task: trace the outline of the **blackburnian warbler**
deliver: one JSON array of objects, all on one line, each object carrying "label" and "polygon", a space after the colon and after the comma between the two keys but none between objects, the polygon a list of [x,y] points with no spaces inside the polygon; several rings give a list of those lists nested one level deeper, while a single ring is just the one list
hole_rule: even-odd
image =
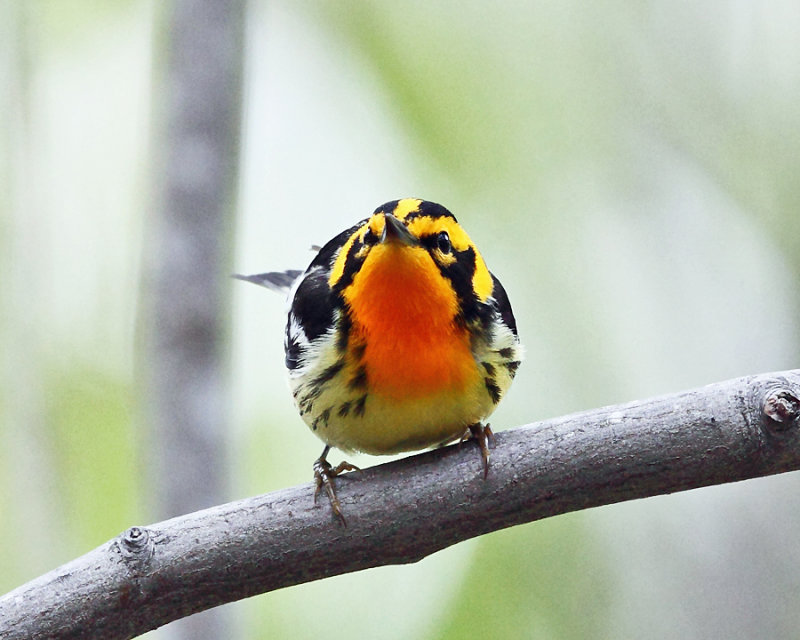
[{"label": "blackburnian warbler", "polygon": [[286,271],[236,277],[288,293],[290,304],[284,344],[291,391],[301,417],[326,446],[314,467],[317,494],[324,486],[335,514],[344,521],[332,478],[355,467],[345,462],[334,468],[326,459],[331,447],[374,454],[391,454],[439,445],[471,435],[481,447],[485,478],[488,466],[492,430],[481,422],[493,412],[514,378],[523,356],[515,321],[505,289],[487,268],[481,254],[452,214],[441,205],[417,199],[403,199],[383,204],[371,216],[342,232],[323,246],[305,271]]}]

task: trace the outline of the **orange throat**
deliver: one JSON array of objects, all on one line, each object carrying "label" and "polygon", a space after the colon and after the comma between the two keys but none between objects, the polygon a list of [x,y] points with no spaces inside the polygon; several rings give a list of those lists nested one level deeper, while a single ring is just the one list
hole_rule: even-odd
[{"label": "orange throat", "polygon": [[353,319],[353,334],[348,349],[352,358],[363,349],[363,355],[359,362],[351,362],[356,367],[363,365],[366,371],[368,391],[398,400],[416,398],[451,391],[456,393],[465,389],[479,374],[471,351],[469,331],[453,322],[459,310],[457,297],[449,282],[441,274],[424,249],[380,244],[372,250],[361,270],[344,294]]}]

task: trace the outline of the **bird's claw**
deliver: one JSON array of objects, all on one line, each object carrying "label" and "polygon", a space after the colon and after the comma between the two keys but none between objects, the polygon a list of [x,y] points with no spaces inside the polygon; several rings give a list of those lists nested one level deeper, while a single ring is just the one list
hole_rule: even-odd
[{"label": "bird's claw", "polygon": [[315,483],[314,501],[316,505],[318,494],[324,488],[329,500],[334,515],[337,516],[345,527],[347,526],[346,521],[342,512],[340,503],[336,494],[333,479],[342,473],[348,471],[361,471],[358,467],[349,463],[344,461],[333,467],[325,458],[327,452],[327,448],[322,456],[314,462],[313,468]]},{"label": "bird's claw", "polygon": [[484,473],[484,480],[488,477],[490,453],[490,448],[494,448],[495,442],[494,435],[489,424],[476,423],[469,426],[468,430],[464,434],[462,441],[473,439],[480,448],[483,463]]}]

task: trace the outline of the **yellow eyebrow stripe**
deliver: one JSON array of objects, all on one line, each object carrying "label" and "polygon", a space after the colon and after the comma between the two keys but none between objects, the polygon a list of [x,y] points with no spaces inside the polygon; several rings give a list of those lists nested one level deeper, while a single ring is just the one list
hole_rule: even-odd
[{"label": "yellow eyebrow stripe", "polygon": [[473,290],[480,301],[485,303],[492,294],[494,287],[493,279],[479,251],[475,247],[475,270],[472,279]]},{"label": "yellow eyebrow stripe", "polygon": [[342,246],[332,267],[328,282],[329,286],[332,287],[340,280],[344,272],[347,257],[356,239],[359,235],[363,236],[366,227],[362,226],[353,233]]}]

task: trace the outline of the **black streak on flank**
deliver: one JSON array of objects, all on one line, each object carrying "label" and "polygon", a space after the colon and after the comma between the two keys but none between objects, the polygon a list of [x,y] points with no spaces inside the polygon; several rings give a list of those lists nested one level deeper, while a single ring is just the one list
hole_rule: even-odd
[{"label": "black streak on flank", "polygon": [[352,322],[348,311],[346,310],[340,315],[337,330],[337,339],[336,346],[339,351],[343,352],[347,349],[349,337],[351,332]]},{"label": "black streak on flank", "polygon": [[322,421],[323,425],[323,426],[327,426],[330,419],[331,411],[332,411],[332,407],[327,407],[320,415],[320,420]]},{"label": "black streak on flank", "polygon": [[488,362],[483,362],[481,363],[484,368],[489,376],[493,376],[495,373],[495,366]]},{"label": "black streak on flank", "polygon": [[298,407],[302,417],[308,414],[312,411],[314,402],[310,400],[304,399],[298,403]]},{"label": "black streak on flank", "polygon": [[322,386],[315,386],[309,385],[308,391],[305,395],[300,398],[299,403],[301,407],[305,404],[309,404],[320,396],[324,390]]},{"label": "black streak on flank", "polygon": [[509,373],[512,378],[516,375],[517,370],[520,365],[520,361],[511,361],[505,363],[505,367],[506,367]]},{"label": "black streak on flank", "polygon": [[339,361],[330,366],[325,369],[310,382],[313,387],[321,387],[326,383],[333,379],[344,366],[344,361]]},{"label": "black streak on flank", "polygon": [[362,395],[357,401],[353,411],[354,415],[359,417],[363,417],[365,410],[365,405],[367,397],[366,395]]},{"label": "black streak on flank", "polygon": [[319,426],[327,427],[330,417],[332,407],[328,407],[318,416],[313,420],[312,425],[312,430],[316,431]]},{"label": "black streak on flank", "polygon": [[364,354],[366,350],[366,341],[352,347],[351,352],[353,358],[357,361],[359,361],[363,359]]},{"label": "black streak on flank", "polygon": [[497,404],[501,397],[501,392],[494,379],[490,377],[486,377],[484,380],[485,385],[493,404]]},{"label": "black streak on flank", "polygon": [[351,401],[345,401],[340,407],[337,413],[339,417],[345,417],[349,414],[351,407]]},{"label": "black streak on flank", "polygon": [[354,390],[359,389],[365,389],[367,385],[367,374],[366,370],[363,366],[358,369],[353,377],[349,380],[348,385],[349,388]]}]

